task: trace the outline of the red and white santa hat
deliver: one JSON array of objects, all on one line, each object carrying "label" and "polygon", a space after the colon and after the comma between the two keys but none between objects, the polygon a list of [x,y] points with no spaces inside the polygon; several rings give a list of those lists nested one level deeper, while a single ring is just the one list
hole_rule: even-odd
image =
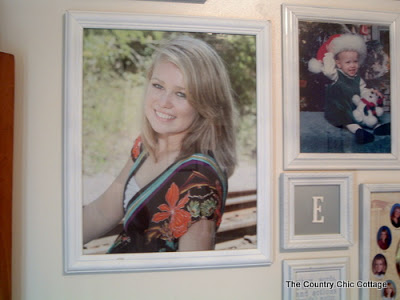
[{"label": "red and white santa hat", "polygon": [[337,34],[330,37],[326,42],[322,44],[317,53],[316,58],[313,58],[309,61],[308,66],[309,71],[316,73],[321,73],[323,66],[323,59],[326,53],[329,52],[335,56],[339,53],[345,51],[356,51],[359,55],[359,62],[361,65],[366,56],[367,52],[367,48],[364,40],[362,36],[355,34],[345,33],[347,34]]}]

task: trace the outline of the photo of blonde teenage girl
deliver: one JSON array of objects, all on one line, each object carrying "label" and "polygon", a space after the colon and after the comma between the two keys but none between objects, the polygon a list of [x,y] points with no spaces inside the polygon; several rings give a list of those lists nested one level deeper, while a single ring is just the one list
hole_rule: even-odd
[{"label": "photo of blonde teenage girl", "polygon": [[227,195],[227,181],[234,171],[236,164],[236,116],[230,80],[224,64],[215,50],[202,40],[186,36],[180,36],[165,42],[156,52],[148,73],[143,109],[143,120],[140,134],[135,140],[128,161],[116,179],[105,192],[94,201],[83,207],[83,244],[97,238],[114,227],[123,219],[123,229],[106,253],[132,253],[213,250],[215,246],[215,235],[221,222]]},{"label": "photo of blonde teenage girl", "polygon": [[390,217],[392,225],[397,228],[400,227],[400,206],[399,204],[395,204],[392,208],[392,211]]},{"label": "photo of blonde teenage girl", "polygon": [[372,271],[375,277],[380,278],[381,278],[386,274],[387,266],[387,262],[385,256],[381,254],[377,254],[374,258],[372,262]]}]

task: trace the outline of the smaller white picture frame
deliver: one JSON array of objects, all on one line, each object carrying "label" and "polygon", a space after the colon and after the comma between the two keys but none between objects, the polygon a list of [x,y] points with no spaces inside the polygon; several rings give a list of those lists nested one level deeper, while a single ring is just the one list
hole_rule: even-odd
[{"label": "smaller white picture frame", "polygon": [[294,173],[282,174],[281,179],[281,248],[291,250],[304,249],[339,248],[348,247],[352,245],[353,224],[352,221],[353,207],[352,202],[352,173],[318,173]]},{"label": "smaller white picture frame", "polygon": [[[308,170],[379,169],[400,169],[400,161],[399,115],[400,109],[398,98],[398,78],[400,71],[400,65],[397,54],[400,47],[400,40],[397,33],[400,29],[400,14],[393,12],[386,12],[368,11],[309,6],[303,6],[283,4],[282,9],[283,76],[284,106],[284,170]],[[370,24],[389,28],[390,44],[390,75],[392,84],[390,88],[391,102],[391,153],[360,153],[351,151],[346,153],[328,152],[301,152],[301,140],[302,136],[300,120],[300,64],[299,47],[302,43],[299,39],[299,22],[313,22],[345,24]],[[318,142],[314,137],[313,143],[318,146]],[[350,132],[343,131],[345,135]]]},{"label": "smaller white picture frame", "polygon": [[[334,299],[338,299],[343,300],[347,299],[348,288],[342,288],[348,283],[347,278],[349,259],[346,257],[338,257],[334,258],[311,259],[299,260],[283,260],[283,300],[302,299],[315,299],[311,296],[319,292],[324,294],[328,293]],[[320,284],[327,287],[310,287],[313,283]],[[333,288],[329,289],[330,285]]]}]

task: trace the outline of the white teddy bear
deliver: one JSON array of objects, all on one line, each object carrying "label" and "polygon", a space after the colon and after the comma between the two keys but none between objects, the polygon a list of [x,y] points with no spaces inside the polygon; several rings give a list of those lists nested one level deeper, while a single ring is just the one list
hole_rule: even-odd
[{"label": "white teddy bear", "polygon": [[383,107],[383,99],[375,93],[374,89],[364,89],[361,93],[361,97],[358,95],[354,95],[352,98],[353,103],[356,105],[356,109],[353,112],[354,119],[361,124],[371,128],[375,127],[378,123],[378,117],[382,116],[384,112]]}]

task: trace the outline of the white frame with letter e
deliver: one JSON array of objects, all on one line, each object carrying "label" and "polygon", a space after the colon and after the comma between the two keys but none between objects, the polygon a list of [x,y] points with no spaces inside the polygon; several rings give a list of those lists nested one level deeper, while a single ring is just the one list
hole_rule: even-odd
[{"label": "white frame with letter e", "polygon": [[[318,173],[298,173],[282,174],[281,179],[281,247],[284,249],[311,249],[347,247],[352,245],[352,233],[353,229],[352,218],[353,211],[352,200],[352,174],[348,173]],[[330,215],[330,218],[337,218],[338,228],[337,233],[309,233],[296,234],[295,229],[296,212],[295,205],[296,199],[295,194],[296,188],[301,186],[315,186],[320,189],[336,186],[339,188],[339,208],[336,215]],[[312,198],[310,201],[310,209],[315,210],[321,214],[321,207],[322,203],[318,202],[316,206]]]},{"label": "white frame with letter e", "polygon": [[[339,296],[337,299],[343,300],[347,299],[348,288],[341,288],[338,284],[340,281],[343,285],[352,283],[347,281],[347,271],[349,260],[347,257],[338,257],[334,258],[313,259],[299,260],[287,260],[283,261],[283,299],[286,300],[297,299],[297,288],[304,288],[305,277],[308,278],[314,282],[326,281],[326,278],[334,277],[334,280],[330,280],[328,281],[334,283]],[[312,293],[317,292],[322,290],[326,291],[328,290],[322,287],[320,288],[311,288],[305,289]]]}]

